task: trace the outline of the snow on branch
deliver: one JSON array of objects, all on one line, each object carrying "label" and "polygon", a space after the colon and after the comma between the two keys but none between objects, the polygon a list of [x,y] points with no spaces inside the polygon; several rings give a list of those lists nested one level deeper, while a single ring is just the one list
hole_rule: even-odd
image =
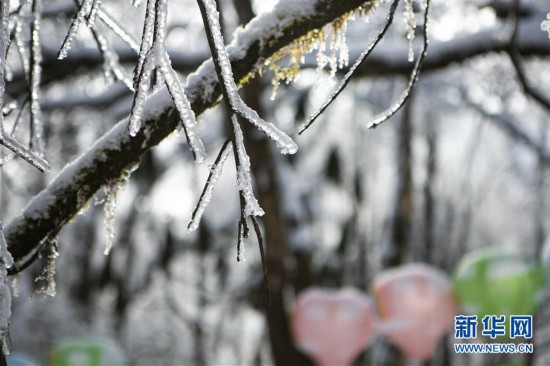
[{"label": "snow on branch", "polygon": [[[66,166],[50,183],[48,187],[34,197],[20,215],[15,217],[5,228],[5,236],[14,259],[20,263],[29,256],[49,237],[54,236],[74,216],[79,212],[98,189],[121,176],[124,171],[137,164],[144,153],[159,143],[177,128],[179,120],[172,102],[166,88],[162,88],[147,99],[142,119],[142,128],[133,138],[127,132],[128,118],[119,122],[87,151],[74,161]],[[288,10],[288,1],[283,1],[281,5],[275,7],[272,13],[262,15],[252,20],[236,38],[232,45],[227,49],[235,78],[239,80],[255,70],[268,57],[297,38],[314,29],[320,28],[339,16],[371,1],[349,0],[320,0],[316,2],[308,0],[312,7],[307,7],[307,11],[293,12]],[[217,103],[220,92],[212,61],[207,59],[193,76],[188,78],[186,89],[189,101],[195,114],[200,114]]]}]

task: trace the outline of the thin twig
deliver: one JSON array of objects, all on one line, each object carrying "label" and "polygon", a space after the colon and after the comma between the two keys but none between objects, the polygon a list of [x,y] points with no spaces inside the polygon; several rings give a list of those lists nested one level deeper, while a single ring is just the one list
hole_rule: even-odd
[{"label": "thin twig", "polygon": [[406,103],[410,96],[413,89],[417,83],[422,65],[427,55],[427,50],[429,42],[428,29],[429,14],[430,4],[431,0],[426,0],[425,6],[423,30],[423,43],[421,52],[413,69],[410,76],[409,82],[406,89],[403,92],[397,102],[385,111],[376,116],[367,126],[369,128],[374,128],[387,120],[391,117]]},{"label": "thin twig", "polygon": [[261,261],[262,265],[264,281],[268,303],[270,305],[270,289],[268,276],[268,272],[267,263],[264,250],[264,243],[260,228],[257,219],[254,217],[251,218],[257,238],[259,247]]},{"label": "thin twig", "polygon": [[192,231],[196,229],[212,194],[213,189],[221,172],[224,163],[228,155],[232,145],[230,145],[231,141],[230,139],[226,139],[219,153],[210,169],[210,172],[196,206],[192,214],[192,218],[187,230]]}]

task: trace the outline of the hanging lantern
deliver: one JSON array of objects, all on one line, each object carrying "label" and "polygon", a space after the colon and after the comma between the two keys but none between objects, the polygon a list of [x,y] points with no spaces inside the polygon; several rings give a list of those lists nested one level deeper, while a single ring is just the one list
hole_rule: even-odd
[{"label": "hanging lantern", "polygon": [[313,288],[301,293],[293,309],[291,316],[291,325],[296,347],[309,356],[319,365],[349,365],[354,359],[370,343],[375,331],[375,316],[371,300],[368,296],[357,290],[350,288],[338,291]]},{"label": "hanging lantern", "polygon": [[541,267],[526,259],[516,255],[502,251],[486,249],[470,253],[463,257],[455,271],[454,278],[454,287],[456,296],[459,303],[465,310],[480,317],[487,315],[528,315],[534,312],[541,297],[545,282],[545,276],[544,271]]},{"label": "hanging lantern", "polygon": [[96,338],[84,338],[82,339],[72,340],[64,342],[54,349],[49,358],[49,365],[54,366],[64,365],[69,366],[75,365],[82,366],[123,366],[127,365],[126,358],[118,346],[110,341]]},{"label": "hanging lantern", "polygon": [[424,361],[429,359],[433,354],[439,341],[453,324],[456,308],[451,283],[443,272],[435,268],[421,264],[411,264],[383,272],[376,277],[373,284],[374,293],[379,312],[382,331],[389,341],[398,347],[410,361]]}]

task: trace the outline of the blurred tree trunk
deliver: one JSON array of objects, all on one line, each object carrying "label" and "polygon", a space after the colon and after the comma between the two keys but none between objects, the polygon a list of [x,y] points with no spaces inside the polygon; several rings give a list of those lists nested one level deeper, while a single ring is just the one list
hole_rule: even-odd
[{"label": "blurred tree trunk", "polygon": [[413,211],[412,201],[413,197],[412,166],[412,155],[411,151],[412,131],[412,106],[413,102],[412,97],[404,108],[399,123],[397,135],[397,149],[396,154],[397,161],[396,184],[392,211],[390,215],[388,229],[388,237],[386,241],[382,258],[382,268],[388,268],[402,264],[410,252],[411,223]]},{"label": "blurred tree trunk", "polygon": [[[546,178],[546,166],[544,154],[539,150],[535,186],[535,192],[534,229],[535,258],[542,258],[542,252],[546,237],[545,220],[545,216],[546,204],[545,200],[546,192],[545,186]],[[540,146],[546,147],[548,139],[548,132],[547,121],[541,121],[540,129],[539,133],[541,137]]]},{"label": "blurred tree trunk", "polygon": [[[289,275],[287,265],[293,254],[289,246],[288,234],[289,230],[289,223],[285,216],[283,207],[280,183],[276,166],[277,162],[273,155],[279,153],[273,151],[270,141],[264,137],[258,138],[257,129],[245,122],[242,126],[245,136],[246,146],[251,162],[251,169],[255,179],[260,205],[268,214],[262,217],[265,231],[264,236],[269,283],[270,303],[266,305],[267,324],[273,360],[278,366],[303,365],[310,364],[309,360],[294,347],[289,325],[289,320],[285,305],[284,293],[286,287],[294,285]],[[244,99],[249,106],[261,115],[265,114],[262,107],[261,98],[263,88],[260,79],[256,78],[243,87]],[[309,256],[299,256],[292,258],[299,269],[296,281],[300,287],[306,287],[309,270]],[[249,0],[233,0],[241,24],[245,24],[255,16]]]},{"label": "blurred tree trunk", "polygon": [[[535,180],[534,205],[535,205],[533,218],[534,224],[533,232],[534,240],[534,256],[538,261],[545,260],[543,250],[546,239],[545,218],[545,212],[546,208],[545,199],[546,166],[542,152],[538,152],[537,170]],[[550,315],[545,309],[549,308],[550,299],[548,295],[545,295],[541,304],[534,315],[534,335],[532,341],[534,345],[534,352],[526,355],[526,366],[534,365],[538,360],[542,364],[550,359],[549,355],[545,352],[540,352],[540,350],[547,350],[549,341],[546,336],[547,332],[543,332],[547,326]],[[548,130],[547,121],[541,121],[539,133],[541,137],[540,146],[546,147],[548,139]]]},{"label": "blurred tree trunk", "polygon": [[[396,175],[396,185],[392,211],[389,218],[387,239],[384,245],[382,259],[382,268],[385,269],[403,264],[410,253],[411,243],[411,224],[413,212],[413,207],[412,203],[413,195],[412,168],[412,137],[413,133],[412,124],[412,113],[413,99],[411,94],[411,98],[403,109],[397,130],[396,149],[397,170]],[[392,345],[385,341],[381,341],[376,364],[383,366],[392,366],[405,364],[405,360],[400,352]]]},{"label": "blurred tree trunk", "polygon": [[[273,152],[270,141],[264,138],[258,139],[256,129],[250,125],[242,125],[251,161],[251,167],[257,186],[257,190],[261,207],[269,213],[262,218],[265,230],[266,260],[268,269],[270,302],[267,306],[267,321],[273,357],[275,364],[282,366],[303,364],[307,362],[294,347],[290,331],[288,317],[285,307],[284,295],[285,287],[292,285],[286,264],[291,260],[292,253],[289,247],[288,234],[288,224],[282,206],[281,190],[277,174],[276,163],[273,154],[279,152]],[[245,99],[248,105],[262,114],[259,97],[262,93],[259,80],[254,79],[244,89]],[[300,259],[300,271],[304,272],[309,263]]]},{"label": "blurred tree trunk", "polygon": [[435,258],[434,253],[435,248],[434,243],[434,227],[435,215],[434,182],[436,174],[437,164],[437,136],[436,127],[432,117],[429,112],[426,117],[427,119],[425,126],[426,130],[425,134],[427,149],[428,150],[426,162],[426,179],[423,191],[424,199],[424,208],[423,212],[424,226],[423,236],[424,246],[424,256],[423,261],[427,263],[434,263]]}]

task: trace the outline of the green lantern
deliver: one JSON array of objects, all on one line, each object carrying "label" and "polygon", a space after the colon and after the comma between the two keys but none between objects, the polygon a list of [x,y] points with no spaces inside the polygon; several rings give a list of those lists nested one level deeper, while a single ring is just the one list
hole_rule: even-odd
[{"label": "green lantern", "polygon": [[85,338],[63,342],[54,349],[50,356],[49,363],[50,366],[125,366],[127,363],[124,355],[117,345],[109,341],[95,338]]},{"label": "green lantern", "polygon": [[463,257],[455,271],[453,282],[456,298],[463,309],[481,318],[487,315],[528,315],[534,312],[541,298],[545,283],[545,273],[541,266],[535,264],[525,258],[507,252],[494,250],[482,250],[470,253]]}]

